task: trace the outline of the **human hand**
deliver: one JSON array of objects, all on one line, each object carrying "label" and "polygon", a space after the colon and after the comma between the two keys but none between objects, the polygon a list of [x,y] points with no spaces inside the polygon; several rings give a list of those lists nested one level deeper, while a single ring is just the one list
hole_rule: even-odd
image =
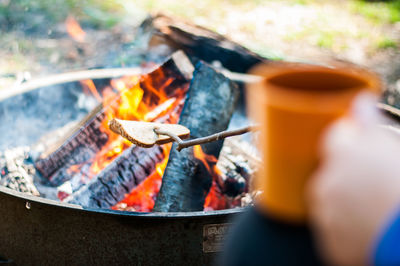
[{"label": "human hand", "polygon": [[317,242],[317,246],[321,248],[321,253],[328,263],[336,265],[369,265],[375,242],[387,222],[400,206],[400,137],[389,130],[378,127],[379,116],[375,108],[375,101],[368,95],[361,95],[355,101],[353,108],[352,119],[343,119],[336,123],[328,130],[323,142],[322,152],[323,162],[310,181],[308,185],[307,195],[310,213],[310,220]]}]

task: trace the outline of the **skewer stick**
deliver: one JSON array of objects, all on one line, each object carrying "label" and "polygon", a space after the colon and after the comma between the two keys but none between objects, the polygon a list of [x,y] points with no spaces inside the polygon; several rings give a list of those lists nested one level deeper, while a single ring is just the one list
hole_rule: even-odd
[{"label": "skewer stick", "polygon": [[184,141],[181,139],[176,135],[174,133],[156,128],[154,130],[155,133],[159,135],[164,135],[168,136],[172,139],[178,144],[177,149],[179,151],[185,148],[187,148],[191,146],[202,144],[220,140],[229,137],[237,135],[239,135],[247,133],[251,131],[255,131],[259,130],[259,126],[251,125],[253,126],[248,126],[241,128],[233,130],[219,132],[208,136],[189,140]]},{"label": "skewer stick", "polygon": [[114,132],[120,135],[135,144],[140,146],[149,148],[156,144],[160,145],[163,144],[175,141],[177,144],[177,150],[179,151],[188,147],[220,140],[229,137],[259,130],[259,126],[254,125],[236,129],[223,131],[207,136],[189,140],[181,140],[189,137],[190,133],[189,129],[179,124],[168,124],[149,122],[132,121],[116,119],[112,119],[109,123],[109,128]]}]

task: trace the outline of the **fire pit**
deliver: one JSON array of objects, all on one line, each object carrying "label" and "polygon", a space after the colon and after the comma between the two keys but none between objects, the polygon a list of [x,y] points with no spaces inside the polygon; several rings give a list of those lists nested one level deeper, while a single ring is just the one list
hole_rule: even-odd
[{"label": "fire pit", "polygon": [[[2,237],[0,243],[0,256],[5,261],[13,261],[18,264],[56,264],[60,262],[90,264],[180,265],[192,261],[200,265],[209,265],[221,247],[222,240],[229,226],[228,222],[235,215],[242,212],[243,208],[219,210],[231,206],[224,200],[218,202],[219,193],[215,178],[209,179],[211,191],[207,197],[200,195],[200,202],[210,211],[164,212],[150,212],[154,205],[154,198],[160,187],[162,171],[168,159],[163,148],[157,147],[147,150],[120,142],[123,147],[119,150],[113,147],[111,151],[118,151],[118,155],[107,155],[108,162],[101,168],[93,170],[94,161],[87,162],[88,158],[97,158],[103,147],[114,140],[105,135],[100,126],[109,114],[115,115],[112,101],[98,106],[100,94],[106,95],[110,78],[117,74],[103,74],[99,76],[69,78],[49,77],[47,82],[40,82],[26,87],[21,91],[11,91],[0,103],[0,114],[3,119],[11,119],[8,127],[3,126],[2,131],[9,139],[2,139],[0,147],[6,154],[2,176],[14,176],[9,163],[8,148],[23,145],[30,145],[29,158],[22,158],[23,162],[14,162],[19,175],[28,179],[31,173],[25,164],[28,160],[40,173],[42,182],[30,184],[16,182],[15,189],[33,194],[38,193],[48,198],[35,197],[0,186],[0,214],[4,218],[0,226]],[[157,89],[162,87],[169,98],[142,115],[152,116],[159,121],[177,120],[167,110],[181,111],[183,100],[182,93],[189,85],[184,67],[175,59],[166,62],[162,67],[145,74],[140,83],[141,88],[146,88],[142,99],[149,99],[154,96],[146,94],[157,81]],[[147,198],[132,203],[132,195],[138,193],[148,181],[154,193],[146,192]],[[215,169],[215,162],[209,163],[205,157],[197,163],[200,170],[186,173],[204,175],[204,169]],[[229,185],[234,188],[238,177],[229,177]],[[78,125],[67,126],[74,120],[82,120]],[[30,109],[17,110],[16,103]],[[121,107],[120,94],[115,102]],[[175,71],[171,80],[168,73]],[[129,212],[120,210],[139,211],[143,212]],[[160,68],[163,75],[159,76]],[[11,122],[19,121],[18,125]],[[233,206],[240,206],[237,202]]]},{"label": "fire pit", "polygon": [[213,261],[228,227],[227,222],[243,210],[235,209],[205,212],[151,213],[126,212],[102,209],[92,209],[31,196],[2,187],[0,187],[0,214],[2,218],[0,225],[1,239],[0,243],[1,257],[13,261],[17,264],[26,265],[30,264],[39,265],[47,264],[52,265],[62,264],[101,265],[184,265],[189,262],[196,265],[210,265]]},{"label": "fire pit", "polygon": [[108,129],[108,122],[113,118],[163,123],[178,123],[190,129],[192,138],[200,138],[225,130],[232,120],[241,125],[248,122],[243,114],[244,106],[237,107],[236,103],[240,92],[238,85],[243,76],[228,71],[246,73],[251,66],[267,60],[207,29],[159,15],[145,19],[136,32],[137,43],[148,43],[141,52],[156,60],[146,60],[146,65],[136,68],[91,70],[52,76],[23,84],[19,87],[3,91],[0,97],[0,182],[0,215],[4,218],[0,226],[0,261],[19,264],[93,264],[178,265],[187,264],[210,265],[221,247],[221,243],[228,228],[230,219],[243,211],[243,207],[251,203],[253,197],[248,193],[252,174],[260,162],[250,153],[235,142],[223,146],[222,140],[187,148],[178,152],[175,144],[144,148],[133,145]]}]

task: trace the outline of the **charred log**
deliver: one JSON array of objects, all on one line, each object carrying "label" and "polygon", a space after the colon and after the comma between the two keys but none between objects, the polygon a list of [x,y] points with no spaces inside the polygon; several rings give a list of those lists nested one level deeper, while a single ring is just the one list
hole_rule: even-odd
[{"label": "charred log", "polygon": [[[72,177],[67,170],[73,165],[77,165],[82,164],[90,160],[99,151],[108,140],[108,135],[101,130],[101,124],[104,119],[107,108],[111,108],[112,104],[118,100],[119,96],[118,94],[115,99],[111,102],[110,106],[100,106],[93,111],[77,128],[70,133],[68,138],[60,144],[52,149],[42,153],[40,157],[35,161],[35,166],[42,176],[49,180],[50,183],[55,186],[59,185]],[[193,67],[185,55],[181,52],[176,52],[165,63],[155,70],[148,74],[143,75],[140,80],[140,86],[146,93],[150,93],[152,88],[159,88],[164,86],[167,93],[172,93],[176,89],[182,87],[191,78]]]},{"label": "charred log", "polygon": [[156,164],[163,159],[162,147],[156,146],[150,149],[141,148],[136,146],[133,146],[126,150],[99,174],[95,177],[87,184],[64,200],[67,202],[77,204],[85,207],[96,208],[109,208],[116,204],[123,199],[126,193],[128,193],[154,171]]},{"label": "charred log", "polygon": [[[228,125],[235,106],[238,95],[238,90],[235,84],[206,64],[199,61],[196,67],[185,104],[180,117],[179,124],[183,125],[190,129],[192,138],[203,137],[226,129]],[[210,175],[205,174],[203,164],[193,156],[193,147],[188,148],[179,152],[176,149],[176,144],[174,144],[170,153],[169,160],[163,178],[161,189],[156,201],[154,211],[164,212],[181,211],[196,211],[203,210],[204,200],[210,188],[212,180]],[[223,141],[218,141],[201,145],[202,149],[206,154],[215,156],[217,158],[222,147]]]},{"label": "charred log", "polygon": [[197,58],[210,63],[217,61],[221,62],[224,67],[232,71],[237,72],[246,73],[251,67],[268,59],[262,57],[237,44],[221,35],[202,27],[184,21],[158,14],[145,20],[139,29],[152,35],[150,39],[150,45],[154,44],[165,43],[176,49],[181,49],[186,52],[189,56]]}]

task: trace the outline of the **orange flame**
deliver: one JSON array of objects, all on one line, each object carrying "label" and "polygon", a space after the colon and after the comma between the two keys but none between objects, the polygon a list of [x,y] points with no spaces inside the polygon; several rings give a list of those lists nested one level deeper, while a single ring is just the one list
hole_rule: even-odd
[{"label": "orange flame", "polygon": [[[104,118],[100,127],[100,131],[108,135],[108,141],[96,155],[93,159],[86,163],[85,169],[89,168],[88,178],[95,176],[109,164],[127,148],[132,144],[120,136],[111,132],[108,127],[109,119],[116,118],[129,120],[150,121],[155,121],[175,123],[179,120],[180,109],[185,97],[187,86],[175,90],[172,95],[167,95],[166,88],[173,82],[174,78],[167,78],[162,71],[158,71],[156,76],[151,79],[146,77],[131,76],[111,81],[111,87],[104,88],[102,98],[99,94],[92,80],[82,81],[83,86],[91,92],[98,100],[102,99],[104,115]],[[135,188],[120,202],[112,208],[122,210],[129,210],[147,212],[153,209],[156,197],[161,187],[162,177],[168,161],[168,155],[172,145],[165,145],[163,150],[164,152],[164,157],[163,161],[157,164],[155,170],[140,184]],[[211,174],[213,178],[212,186],[209,193],[206,197],[204,206],[205,210],[212,210],[223,209],[227,206],[227,202],[216,181],[220,172],[216,165],[217,160],[214,156],[204,153],[200,146],[198,145],[193,147],[193,153],[196,158],[200,160]],[[83,170],[82,165],[72,165],[68,171],[71,172],[78,172]]]},{"label": "orange flame", "polygon": [[205,211],[226,209],[228,207],[228,203],[225,196],[222,192],[219,186],[217,181],[219,176],[223,175],[221,171],[216,164],[218,160],[215,156],[204,153],[200,145],[193,146],[193,151],[194,157],[201,161],[211,175],[213,179],[211,188],[205,199],[204,208]]},{"label": "orange flame", "polygon": [[[98,100],[102,99],[103,110],[104,118],[101,123],[100,131],[108,136],[107,143],[103,145],[100,151],[96,153],[95,157],[86,162],[88,172],[86,171],[85,176],[91,178],[101,171],[126,149],[131,146],[130,142],[109,130],[108,125],[109,121],[113,118],[129,120],[150,121],[154,121],[175,123],[178,121],[181,107],[187,90],[187,85],[176,89],[167,95],[166,89],[175,79],[171,77],[166,77],[162,70],[158,69],[152,75],[137,76],[126,76],[116,80],[112,80],[110,84],[112,86],[104,89],[102,98],[99,94],[92,80],[88,80],[82,81],[83,87],[90,91]],[[74,165],[67,172],[78,172],[81,168]]]},{"label": "orange flame", "polygon": [[86,34],[81,27],[75,18],[71,16],[68,16],[65,22],[66,28],[68,33],[75,41],[80,42],[84,42],[85,40]]},{"label": "orange flame", "polygon": [[201,161],[204,165],[207,168],[208,172],[213,173],[213,172],[211,169],[209,164],[212,163],[216,163],[217,161],[218,160],[214,157],[216,156],[209,155],[203,152],[203,151],[200,145],[195,145],[193,148],[194,157]]},{"label": "orange flame", "polygon": [[[115,158],[122,152],[132,144],[120,136],[110,131],[108,127],[108,123],[112,118],[116,118],[129,120],[152,121],[157,119],[170,112],[176,106],[183,102],[184,94],[178,91],[177,96],[169,99],[164,90],[173,80],[173,78],[167,79],[157,91],[148,79],[141,79],[145,81],[146,92],[141,86],[140,78],[136,76],[132,76],[113,81],[111,84],[119,93],[116,100],[117,93],[112,92],[112,90],[106,90],[104,94],[104,105],[108,106],[105,110],[105,118],[102,122],[100,130],[108,135],[108,141],[96,155],[90,168],[90,176],[94,176],[107,166]],[[171,116],[168,122],[177,123],[178,116]]]},{"label": "orange flame", "polygon": [[91,80],[82,80],[80,82],[84,89],[87,88],[92,94],[99,102],[102,102],[102,98],[98,92],[93,81]]},{"label": "orange flame", "polygon": [[157,164],[155,170],[140,184],[135,188],[119,203],[112,207],[112,209],[117,210],[127,210],[143,212],[149,212],[153,209],[155,202],[156,197],[160,189],[162,181],[162,177],[167,164],[170,150],[173,145],[169,144],[164,146],[163,152],[165,157],[162,162]]}]

